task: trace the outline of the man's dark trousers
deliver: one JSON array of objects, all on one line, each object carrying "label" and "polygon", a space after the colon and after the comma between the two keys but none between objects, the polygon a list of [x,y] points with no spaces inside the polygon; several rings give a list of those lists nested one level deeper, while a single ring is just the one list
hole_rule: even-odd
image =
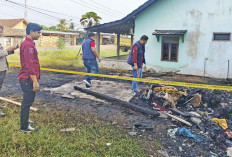
[{"label": "man's dark trousers", "polygon": [[2,87],[3,83],[6,73],[6,71],[1,71],[0,74],[0,90]]},{"label": "man's dark trousers", "polygon": [[25,130],[28,129],[28,124],[29,118],[30,108],[32,105],[34,101],[36,93],[33,90],[33,83],[29,80],[31,79],[21,79],[19,80],[21,87],[21,88],[23,92],[23,99],[21,108],[20,119],[20,124],[21,130]]},{"label": "man's dark trousers", "polygon": [[[3,83],[6,73],[6,71],[0,71],[0,90],[1,90]],[[1,114],[1,110],[0,112]],[[0,106],[1,106],[1,105],[0,104]]]}]

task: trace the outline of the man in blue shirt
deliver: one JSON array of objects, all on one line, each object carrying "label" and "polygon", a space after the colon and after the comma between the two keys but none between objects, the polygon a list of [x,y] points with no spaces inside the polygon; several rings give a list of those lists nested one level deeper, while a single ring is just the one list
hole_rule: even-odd
[{"label": "man in blue shirt", "polygon": [[[93,33],[89,33],[87,38],[82,45],[83,57],[83,61],[85,68],[85,72],[90,73],[90,72],[95,73],[99,73],[99,67],[96,59],[98,59],[99,62],[101,62],[101,60],[95,48],[95,43],[94,38],[95,40],[95,34]],[[85,76],[84,82],[86,83],[86,89],[90,89],[92,87],[91,80],[95,77],[91,76],[87,76],[89,75]]]}]

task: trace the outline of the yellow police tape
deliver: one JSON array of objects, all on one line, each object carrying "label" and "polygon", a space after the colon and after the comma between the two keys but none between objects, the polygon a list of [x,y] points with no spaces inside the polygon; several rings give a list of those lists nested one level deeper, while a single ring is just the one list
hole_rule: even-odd
[{"label": "yellow police tape", "polygon": [[[52,62],[56,61],[67,60],[76,58],[80,58],[83,56],[81,55],[77,56],[70,57],[62,58],[47,60],[41,60],[40,63],[45,62]],[[9,61],[9,63],[20,63],[20,61]]]},{"label": "yellow police tape", "polygon": [[[123,76],[109,75],[101,74],[97,74],[81,72],[64,70],[55,69],[45,68],[41,68],[41,70],[46,71],[61,73],[71,74],[84,75],[96,76],[97,77],[108,78],[115,79],[133,81],[137,81],[145,83],[154,84],[166,85],[173,86],[187,87],[205,89],[217,90],[228,91],[232,91],[232,87],[230,86],[224,86],[214,85],[202,84],[192,83],[182,82],[168,81],[151,79],[139,78],[135,78]],[[20,65],[10,64],[10,66],[17,67],[21,67]]]}]

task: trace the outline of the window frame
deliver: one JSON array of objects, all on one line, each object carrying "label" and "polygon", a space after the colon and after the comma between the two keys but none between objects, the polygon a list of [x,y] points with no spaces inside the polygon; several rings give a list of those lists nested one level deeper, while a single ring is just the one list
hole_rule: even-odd
[{"label": "window frame", "polygon": [[[162,37],[162,42],[161,44],[162,48],[161,49],[161,61],[170,62],[178,62],[179,58],[179,42],[180,38],[175,36],[164,36]],[[177,44],[177,51],[176,58],[178,59],[174,60],[170,60],[171,58],[171,50],[172,44]],[[169,48],[168,52],[169,50],[168,54],[169,58],[168,56],[169,59],[168,60],[164,60],[163,58],[164,46],[163,46],[164,44],[168,44],[168,50]],[[164,41],[163,38],[164,39],[163,37],[168,38],[175,38],[173,37],[178,38],[178,41]]]},{"label": "window frame", "polygon": [[[220,42],[220,41],[224,42],[228,42],[231,41],[231,33],[229,32],[214,32],[213,35],[212,39],[213,37],[212,41]],[[219,34],[229,35],[230,36],[229,40],[215,40],[215,35],[221,35]]]}]

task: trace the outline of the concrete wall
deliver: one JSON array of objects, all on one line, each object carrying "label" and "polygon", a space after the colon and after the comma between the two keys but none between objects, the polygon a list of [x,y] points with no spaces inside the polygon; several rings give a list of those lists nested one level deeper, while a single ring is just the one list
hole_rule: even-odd
[{"label": "concrete wall", "polygon": [[[232,0],[160,0],[137,16],[135,23],[135,40],[139,40],[140,37],[145,34],[149,36],[149,41],[146,47],[146,52],[147,66],[153,68],[158,72],[174,70],[181,70],[180,74],[186,74],[204,76],[204,66],[205,58],[209,58],[206,62],[206,76],[209,76],[219,78],[226,78],[227,74],[228,60],[232,61],[232,41],[212,41],[213,36],[213,32],[232,32]],[[184,44],[180,39],[178,62],[171,62],[161,61],[161,51],[162,39],[158,43],[156,38],[157,37],[151,34],[156,30],[188,30],[185,36],[185,40]],[[232,77],[232,62],[230,68],[230,77]]]},{"label": "concrete wall", "polygon": [[37,43],[42,47],[57,47],[57,42],[59,38],[58,36],[44,36],[42,34],[38,42],[37,40]]},{"label": "concrete wall", "polygon": [[[38,41],[35,41],[37,45],[40,45],[42,47],[57,47],[57,41],[58,41],[60,37],[58,36],[47,36],[41,35],[41,36]],[[65,46],[76,46],[76,37],[72,37],[68,36],[65,39],[64,37],[65,41]]]}]

